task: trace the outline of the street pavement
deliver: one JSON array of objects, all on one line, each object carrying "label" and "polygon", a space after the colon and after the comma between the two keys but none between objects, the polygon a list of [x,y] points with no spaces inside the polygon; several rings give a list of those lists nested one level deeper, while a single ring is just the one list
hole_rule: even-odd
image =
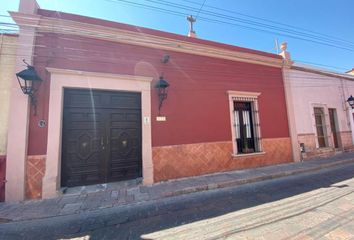
[{"label": "street pavement", "polygon": [[138,180],[127,181],[71,188],[65,189],[65,194],[61,194],[56,198],[40,200],[33,200],[14,203],[0,203],[0,222],[14,222],[18,221],[38,219],[80,214],[93,211],[98,211],[109,208],[124,208],[131,205],[136,205],[145,202],[152,202],[166,198],[203,191],[239,186],[245,184],[309,172],[317,171],[321,169],[330,168],[354,163],[354,152],[348,153],[343,153],[330,157],[308,161],[275,165],[263,167],[210,174],[200,176],[178,179],[154,184],[149,186],[140,184]]},{"label": "street pavement", "polygon": [[0,239],[142,239],[272,239],[354,239],[354,164],[347,165],[315,172],[296,175],[237,186],[194,193],[161,199],[154,201],[136,203],[122,208],[109,208],[76,214],[0,224]]}]

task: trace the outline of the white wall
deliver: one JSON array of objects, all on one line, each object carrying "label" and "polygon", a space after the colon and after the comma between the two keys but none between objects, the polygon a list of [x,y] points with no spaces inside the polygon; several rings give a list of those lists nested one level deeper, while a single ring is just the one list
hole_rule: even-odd
[{"label": "white wall", "polygon": [[351,129],[350,121],[351,121],[349,113],[351,110],[346,103],[346,99],[352,94],[354,95],[354,81],[349,80],[338,77],[332,77],[317,73],[312,73],[300,70],[290,69],[288,73],[289,78],[287,82],[290,86],[292,94],[293,106],[295,114],[295,120],[297,132],[299,134],[315,133],[315,131],[313,116],[313,110],[314,104],[321,104],[328,108],[335,108],[337,112],[338,123],[339,131],[350,131]]},{"label": "white wall", "polygon": [[8,128],[10,93],[11,85],[15,72],[17,41],[18,37],[14,35],[8,35],[0,34],[0,101],[1,105],[0,118],[0,155],[6,155],[7,135]]}]

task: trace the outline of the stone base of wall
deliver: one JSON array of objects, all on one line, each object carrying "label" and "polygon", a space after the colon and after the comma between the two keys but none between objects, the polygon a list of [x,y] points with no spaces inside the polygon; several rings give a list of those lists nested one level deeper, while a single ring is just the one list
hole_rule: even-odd
[{"label": "stone base of wall", "polygon": [[37,155],[33,156],[28,156],[27,160],[26,171],[26,199],[38,199],[42,198],[42,182],[45,171],[45,166],[46,156],[44,155]]},{"label": "stone base of wall", "polygon": [[[305,144],[305,151],[302,155],[302,159],[304,160],[308,160],[319,157],[329,157],[334,155],[343,151],[353,151],[354,149],[351,133],[351,131],[342,131],[344,132],[339,132],[338,137],[339,135],[339,147],[340,148],[336,149],[332,146],[331,146],[324,148],[316,148],[316,135],[312,133],[308,134],[299,134],[298,137],[299,147],[301,142]],[[332,143],[333,145],[333,141],[331,141]]]},{"label": "stone base of wall", "polygon": [[276,138],[274,139],[263,139],[262,142],[264,154],[241,157],[242,156],[233,157],[232,142],[222,142],[202,143],[157,147],[153,147],[154,182],[185,177],[196,176],[211,173],[240,169],[251,168],[275,164],[290,162],[292,161],[291,143],[289,138]]},{"label": "stone base of wall", "polygon": [[330,157],[336,154],[342,152],[339,150],[337,150],[333,148],[320,148],[313,150],[309,152],[302,153],[302,160],[310,160],[314,158],[321,158]]},{"label": "stone base of wall", "polygon": [[300,143],[303,143],[305,147],[305,151],[308,152],[310,152],[316,149],[316,135],[312,133],[308,134],[298,134],[298,141],[299,145],[298,146],[300,150]]},{"label": "stone base of wall", "polygon": [[343,149],[346,149],[353,148],[352,132],[350,131],[346,131],[344,132],[340,132],[340,138],[342,145]]}]

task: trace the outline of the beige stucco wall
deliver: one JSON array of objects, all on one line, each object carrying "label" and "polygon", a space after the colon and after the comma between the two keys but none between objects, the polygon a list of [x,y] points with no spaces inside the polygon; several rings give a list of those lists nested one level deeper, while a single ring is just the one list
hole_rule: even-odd
[{"label": "beige stucco wall", "polygon": [[[286,69],[287,83],[289,85],[291,93],[296,129],[299,143],[302,138],[307,137],[316,136],[316,132],[313,108],[316,107],[323,107],[325,112],[325,122],[327,127],[329,147],[333,147],[333,141],[330,128],[328,109],[332,108],[336,109],[338,131],[342,133],[351,131],[353,134],[353,122],[352,111],[346,102],[346,100],[351,94],[354,95],[354,81],[349,80],[338,77],[327,76],[322,74],[293,69]],[[316,147],[318,147],[317,138],[315,138]]]},{"label": "beige stucco wall", "polygon": [[0,34],[0,101],[1,105],[0,118],[0,155],[6,155],[7,131],[8,127],[9,109],[10,93],[11,83],[14,76],[15,69],[16,53],[17,39],[19,38],[15,35]]}]

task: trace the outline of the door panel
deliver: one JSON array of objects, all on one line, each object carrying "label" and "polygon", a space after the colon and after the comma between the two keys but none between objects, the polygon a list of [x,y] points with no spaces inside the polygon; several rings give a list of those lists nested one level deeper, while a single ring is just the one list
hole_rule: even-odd
[{"label": "door panel", "polygon": [[320,148],[325,147],[327,147],[326,135],[325,128],[326,126],[324,120],[324,115],[323,108],[319,108],[315,107],[314,109],[314,113],[315,119],[316,128],[318,143]]},{"label": "door panel", "polygon": [[142,153],[141,149],[142,145],[141,128],[141,98],[139,93],[81,90],[69,89],[64,91],[63,128],[62,151],[62,186],[76,186],[94,184],[114,181],[132,179],[142,176]]},{"label": "door panel", "polygon": [[110,132],[109,131],[110,150],[110,161],[108,165],[108,177],[110,181],[115,181],[125,179],[131,179],[143,176],[142,175],[141,168],[142,168],[141,137],[141,111],[132,109],[133,110],[120,110],[116,109],[109,112],[109,126]]},{"label": "door panel", "polygon": [[94,113],[92,109],[84,108],[68,108],[64,110],[62,153],[62,186],[75,186],[85,184],[101,183],[105,181],[105,165],[104,160],[102,157],[104,154],[104,150],[101,143],[104,138],[105,127],[104,124],[104,113],[97,109]]},{"label": "door panel", "polygon": [[336,117],[336,110],[334,109],[328,109],[329,113],[330,125],[333,138],[334,146],[335,148],[339,148],[338,133],[337,134]]}]

